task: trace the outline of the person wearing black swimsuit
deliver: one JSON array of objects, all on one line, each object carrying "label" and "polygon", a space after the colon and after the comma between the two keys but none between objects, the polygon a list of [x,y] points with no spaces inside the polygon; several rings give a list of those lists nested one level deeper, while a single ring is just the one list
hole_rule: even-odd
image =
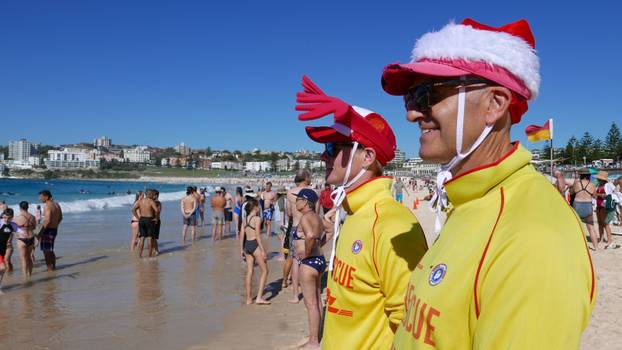
[{"label": "person wearing black swimsuit", "polygon": [[23,233],[22,229],[15,223],[12,220],[14,213],[13,209],[7,208],[2,212],[2,216],[0,220],[0,282],[1,282],[7,267],[5,263],[5,257],[8,242],[11,240],[14,233],[18,233],[19,234]]},{"label": "person wearing black swimsuit", "polygon": [[261,271],[258,292],[256,298],[255,303],[259,305],[267,305],[271,303],[263,298],[263,291],[266,285],[268,276],[267,257],[266,252],[261,242],[260,235],[261,220],[259,216],[260,208],[256,199],[252,198],[245,203],[244,210],[246,211],[245,222],[241,231],[240,248],[242,257],[246,260],[247,266],[247,270],[245,282],[246,286],[246,304],[249,305],[253,302],[251,292],[253,271],[255,260],[259,266]]}]

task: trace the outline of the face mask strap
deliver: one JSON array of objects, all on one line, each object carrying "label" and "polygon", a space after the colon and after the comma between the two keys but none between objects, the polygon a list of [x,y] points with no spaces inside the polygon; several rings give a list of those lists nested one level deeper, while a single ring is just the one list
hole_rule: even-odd
[{"label": "face mask strap", "polygon": [[[447,163],[442,165],[441,169],[437,175],[436,184],[436,190],[430,202],[431,208],[436,212],[435,229],[435,233],[439,233],[442,227],[440,217],[440,213],[449,206],[449,202],[447,196],[444,186],[446,182],[452,179],[453,175],[451,172],[452,169],[475,150],[485,139],[493,129],[493,125],[487,125],[466,153],[462,153],[462,148],[464,125],[465,103],[466,88],[462,85],[459,89],[458,100],[458,108],[456,122],[456,155]],[[461,80],[467,79],[463,76]]]}]

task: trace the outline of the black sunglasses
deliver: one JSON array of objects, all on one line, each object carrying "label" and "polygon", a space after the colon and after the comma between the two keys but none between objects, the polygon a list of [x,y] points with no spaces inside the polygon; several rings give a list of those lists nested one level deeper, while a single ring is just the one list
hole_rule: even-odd
[{"label": "black sunglasses", "polygon": [[339,150],[339,147],[347,146],[351,146],[354,144],[350,143],[341,143],[329,142],[324,144],[325,146],[325,153],[330,157],[335,157]]},{"label": "black sunglasses", "polygon": [[404,100],[406,109],[413,108],[420,112],[426,112],[434,105],[442,100],[444,96],[435,91],[435,88],[442,87],[462,87],[477,84],[484,84],[488,85],[493,84],[488,80],[477,78],[469,78],[465,79],[455,79],[439,82],[430,82],[411,87],[404,96]]}]

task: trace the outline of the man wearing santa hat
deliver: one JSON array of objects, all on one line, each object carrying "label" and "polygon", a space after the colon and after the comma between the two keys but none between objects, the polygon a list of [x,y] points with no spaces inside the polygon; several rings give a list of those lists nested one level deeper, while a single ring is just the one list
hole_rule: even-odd
[{"label": "man wearing santa hat", "polygon": [[439,31],[425,34],[416,42],[410,63],[386,65],[382,77],[382,87],[391,95],[403,96],[408,120],[419,125],[420,131],[420,156],[426,160],[441,163],[436,192],[432,200],[435,210],[448,210],[448,217],[435,244],[430,248],[413,274],[407,287],[404,317],[396,334],[393,345],[397,349],[577,349],[582,332],[587,326],[595,298],[594,271],[580,222],[573,211],[550,183],[530,165],[531,154],[517,142],[510,142],[510,127],[518,122],[538,93],[540,78],[534,38],[527,22],[523,20],[496,28],[468,19],[459,24],[451,23]]},{"label": "man wearing santa hat", "polygon": [[412,213],[393,198],[390,190],[392,182],[391,177],[383,177],[383,167],[395,156],[396,144],[395,137],[389,125],[381,115],[359,107],[352,106],[335,97],[327,96],[308,78],[303,77],[304,92],[298,93],[296,110],[305,112],[298,116],[300,120],[318,119],[330,114],[334,114],[334,122],[331,126],[305,128],[308,135],[314,141],[326,145],[321,159],[326,163],[326,182],[337,187],[331,195],[337,214],[334,223],[327,289],[327,300],[322,349],[390,349],[395,331],[401,322],[404,309],[404,292],[410,275],[427,249],[427,245],[420,225]]}]

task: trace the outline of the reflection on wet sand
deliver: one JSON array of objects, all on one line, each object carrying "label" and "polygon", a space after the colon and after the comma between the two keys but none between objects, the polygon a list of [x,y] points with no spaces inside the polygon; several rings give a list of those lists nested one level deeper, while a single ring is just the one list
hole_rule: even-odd
[{"label": "reflection on wet sand", "polygon": [[[6,288],[0,300],[0,339],[2,339],[2,346],[13,349],[42,347],[61,348],[63,343],[63,335],[66,325],[66,308],[59,299],[59,281],[64,275],[54,276],[39,278],[33,278],[29,280],[25,280],[21,283],[15,282]],[[21,279],[21,276],[12,275],[12,279]]]},{"label": "reflection on wet sand", "polygon": [[145,333],[145,336],[149,336],[150,340],[155,344],[162,333],[161,330],[166,325],[167,317],[167,305],[165,302],[161,282],[161,273],[158,259],[151,258],[149,259],[136,259],[133,261],[134,269],[135,309],[134,316],[135,328]]}]

